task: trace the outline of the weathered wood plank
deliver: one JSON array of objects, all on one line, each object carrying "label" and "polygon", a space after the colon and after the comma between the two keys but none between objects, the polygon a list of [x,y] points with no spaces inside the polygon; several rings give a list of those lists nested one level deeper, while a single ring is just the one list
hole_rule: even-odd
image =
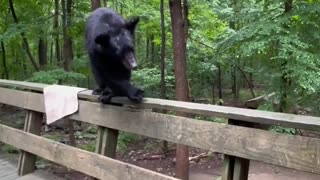
[{"label": "weathered wood plank", "polygon": [[117,143],[119,132],[118,130],[99,126],[98,129],[97,142],[96,146],[96,150],[95,152],[99,154],[104,155],[111,158],[115,158],[116,154]]},{"label": "weathered wood plank", "polygon": [[234,165],[233,180],[246,180],[248,179],[249,169],[250,161],[247,159],[245,159],[237,157],[235,159]]},{"label": "weathered wood plank", "polygon": [[79,149],[38,136],[6,126],[0,124],[0,141],[1,141],[14,146],[20,149],[37,154],[38,155],[49,160],[71,168],[72,169],[82,172],[96,178],[102,179],[115,180],[123,179],[134,180],[132,179],[141,180],[175,180],[176,178],[171,177],[155,172],[148,170],[116,160],[100,155]]},{"label": "weathered wood plank", "polygon": [[233,178],[234,160],[234,156],[224,155],[224,159],[223,163],[222,174],[221,179],[224,180],[232,180]]},{"label": "weathered wood plank", "polygon": [[4,88],[0,88],[0,103],[4,103],[5,104],[22,108],[27,110],[31,110],[39,112],[45,112],[43,94],[40,94],[22,91],[17,90],[13,90]]},{"label": "weathered wood plank", "polygon": [[[97,139],[96,149],[95,152],[102,155],[112,158],[114,158],[116,157],[116,153],[117,143],[119,131],[114,129],[98,126]],[[93,178],[91,179],[95,179],[97,178]]]},{"label": "weathered wood plank", "polygon": [[[22,176],[29,173],[33,172],[36,168],[36,160],[37,156],[28,152],[22,151],[21,152],[19,157],[18,168],[18,175]],[[28,111],[27,114],[24,127],[24,131],[37,135],[40,135],[41,131],[42,122],[43,114],[39,112],[32,111]]]},{"label": "weathered wood plank", "polygon": [[[242,180],[247,180],[248,178],[250,161],[249,159],[245,159],[243,158],[226,155],[223,156],[225,156],[224,158],[223,175],[223,179]],[[248,127],[252,127],[255,125],[252,123],[243,121],[239,121],[231,119],[229,119],[228,122],[228,124],[240,126]]]},{"label": "weathered wood plank", "polygon": [[1,154],[0,157],[0,180],[12,180],[17,178],[18,176],[17,172],[17,168],[15,164],[17,163],[17,161],[15,156],[10,154]]},{"label": "weathered wood plank", "polygon": [[[316,117],[296,115],[281,113],[271,112],[256,110],[238,108],[195,103],[174,101],[168,100],[159,99],[145,98],[142,104],[137,106],[143,107],[164,109],[176,111],[186,112],[191,114],[195,114],[213,116],[221,117],[229,119],[233,119],[271,125],[280,125],[289,127],[305,129],[314,130],[320,130],[320,118]],[[41,92],[46,85],[37,83],[22,82],[18,81],[4,80],[0,79],[0,86],[4,86],[21,88],[29,90],[35,90]],[[90,95],[92,91],[87,90],[78,94],[80,99],[91,100],[95,101],[98,97]],[[114,98],[113,102],[117,103],[128,104],[134,105],[126,99],[122,98]]]},{"label": "weathered wood plank", "polygon": [[[176,143],[192,146],[239,157],[255,160],[305,171],[320,173],[320,140],[318,139],[297,136],[293,136],[242,127],[238,127],[230,125],[226,125],[202,121],[198,121],[188,118],[161,114],[126,108],[103,105],[93,102],[79,101],[79,112],[69,117],[72,119],[90,123],[97,125],[111,128],[169,141]],[[33,98],[26,106],[21,99],[14,102],[16,106],[28,107],[30,109],[38,109],[42,112],[44,111],[43,104],[38,102],[43,102],[43,98],[41,94],[32,94]],[[20,98],[27,98],[31,96],[26,93],[26,97],[22,96]],[[6,100],[0,95],[0,101]],[[25,92],[18,91],[14,93],[20,94]]]},{"label": "weathered wood plank", "polygon": [[0,177],[0,180],[14,180],[18,178],[19,177],[16,172],[12,172],[12,173],[6,176]]},{"label": "weathered wood plank", "polygon": [[39,170],[38,170],[34,172],[27,175],[25,175],[21,177],[17,178],[17,180],[63,180],[63,178],[58,177],[48,172],[41,170],[43,171]]},{"label": "weathered wood plank", "polygon": [[115,158],[116,157],[116,153],[117,143],[119,132],[118,130],[109,128],[105,128],[104,133],[103,143],[101,148],[102,148],[101,154],[111,158]]}]

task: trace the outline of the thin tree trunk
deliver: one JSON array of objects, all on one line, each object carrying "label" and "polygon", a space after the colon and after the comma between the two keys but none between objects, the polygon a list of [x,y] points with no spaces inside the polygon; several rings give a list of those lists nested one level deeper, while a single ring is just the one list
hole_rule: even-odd
[{"label": "thin tree trunk", "polygon": [[150,40],[151,42],[151,62],[154,62],[155,53],[155,49],[154,36],[152,35]]},{"label": "thin tree trunk", "polygon": [[221,68],[221,64],[219,61],[217,66],[218,70],[218,93],[219,101],[219,105],[223,105],[220,103],[222,103],[221,101],[223,97],[222,96],[222,83]]},{"label": "thin tree trunk", "polygon": [[[279,111],[282,112],[287,112],[288,110],[288,89],[290,85],[290,79],[288,78],[287,65],[287,59],[282,59],[281,68],[281,73],[282,73],[281,77],[280,94],[281,92],[280,100],[280,104]],[[288,13],[292,10],[293,6],[293,0],[286,0],[285,3],[285,9],[284,13]]]},{"label": "thin tree trunk", "polygon": [[[72,0],[61,0],[62,5],[62,9],[63,17],[62,15],[63,34],[64,44],[63,59],[64,63],[63,63],[65,72],[66,71],[70,71],[71,70],[72,54],[72,41],[71,37],[67,34],[67,28],[70,26],[71,22],[71,10]],[[65,127],[67,127],[67,131],[69,135],[69,139],[71,147],[76,145],[74,133],[74,129],[73,122],[71,119],[65,118],[64,121]]]},{"label": "thin tree trunk", "polygon": [[103,0],[104,7],[107,7],[107,0]]},{"label": "thin tree trunk", "polygon": [[149,58],[149,48],[150,40],[147,36],[146,43],[146,60],[150,59]]},{"label": "thin tree trunk", "polygon": [[64,68],[66,71],[70,71],[71,69],[72,62],[73,56],[72,43],[72,39],[68,33],[67,34],[67,30],[71,25],[71,14],[72,0],[66,0],[66,5],[65,4],[65,0],[62,0],[64,6],[65,6],[63,9],[63,27],[64,45],[64,52],[63,50],[64,56]]},{"label": "thin tree trunk", "polygon": [[51,65],[53,65],[53,47],[54,45],[52,41],[50,44],[50,50],[49,63]]},{"label": "thin tree trunk", "polygon": [[188,32],[190,23],[188,17],[189,11],[189,7],[188,0],[183,0],[183,14],[184,24],[185,38],[186,44],[187,42],[188,34],[189,34]]},{"label": "thin tree trunk", "polygon": [[[91,10],[93,11],[101,6],[100,0],[91,0]],[[106,1],[104,0],[104,3],[106,7]]]},{"label": "thin tree trunk", "polygon": [[[34,57],[33,56],[30,49],[29,44],[26,37],[25,38],[25,34],[26,33],[22,32],[19,34],[21,35],[25,50],[26,50],[27,56],[28,56],[31,63],[36,71],[39,71],[39,68]],[[15,23],[18,24],[19,22],[17,17],[15,11],[12,0],[9,0],[9,6]]]},{"label": "thin tree trunk", "polygon": [[53,28],[55,32],[54,36],[55,42],[55,49],[57,65],[60,66],[62,66],[62,61],[60,48],[59,35],[59,27],[58,29],[59,23],[59,0],[55,0],[54,18],[53,21]]},{"label": "thin tree trunk", "polygon": [[[160,7],[161,25],[161,46],[160,55],[160,59],[161,65],[160,63],[161,71],[161,91],[160,89],[162,99],[167,99],[166,96],[166,91],[165,72],[165,57],[166,39],[165,27],[164,10],[164,0],[160,0]],[[163,143],[163,147],[162,149],[165,153],[169,151],[168,146],[168,142],[164,140]],[[162,112],[163,113],[167,113],[164,109]]]},{"label": "thin tree trunk", "polygon": [[1,47],[2,55],[2,59],[4,71],[4,75],[6,79],[9,79],[9,74],[6,62],[6,53],[4,43],[5,42],[1,41]]},{"label": "thin tree trunk", "polygon": [[[186,69],[187,64],[186,63],[186,44],[185,37],[186,39],[184,25],[185,25],[183,17],[183,8],[180,0],[169,0],[171,20],[172,25],[174,57],[174,62],[175,84],[175,89],[176,99],[180,101],[189,101],[189,90]],[[176,176],[181,179],[188,180],[189,176],[189,161],[188,159],[189,155],[189,151],[188,146],[182,145],[177,145],[176,154]],[[179,116],[187,116],[187,114],[180,112],[175,113]]]},{"label": "thin tree trunk", "polygon": [[40,69],[44,69],[46,67],[47,63],[47,45],[44,39],[42,38],[44,37],[40,37],[38,44],[38,49],[39,61]]},{"label": "thin tree trunk", "polygon": [[215,82],[213,82],[212,85],[212,104],[216,103],[215,102]]},{"label": "thin tree trunk", "polygon": [[234,65],[232,65],[231,68],[231,72],[232,88],[233,98],[234,104],[237,100],[237,98],[236,91],[237,85],[236,80],[237,82],[236,75],[236,70]]}]

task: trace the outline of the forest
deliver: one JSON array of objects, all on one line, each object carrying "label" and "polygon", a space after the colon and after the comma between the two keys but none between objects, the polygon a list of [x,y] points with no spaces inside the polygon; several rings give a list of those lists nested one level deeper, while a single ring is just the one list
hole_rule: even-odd
[{"label": "forest", "polygon": [[[138,68],[132,72],[132,82],[145,90],[145,97],[176,100],[247,108],[248,101],[256,104],[251,108],[269,111],[320,116],[320,16],[320,0],[245,0],[241,1],[231,0],[114,0],[87,0],[0,0],[0,79],[5,79],[34,82],[49,84],[59,84],[94,89],[96,85],[90,67],[89,58],[84,43],[85,22],[91,11],[99,7],[110,7],[125,17],[139,16],[140,20],[135,31],[135,49]],[[297,133],[295,129],[272,127],[277,131],[293,134]],[[196,118],[217,121],[222,120],[203,117]],[[126,142],[133,138],[125,135]]]},{"label": "forest", "polygon": [[[256,97],[260,95],[274,93],[273,100],[261,107],[265,110],[291,112],[297,107],[312,107],[312,113],[319,114],[320,108],[318,104],[320,83],[319,38],[319,1],[315,0],[298,1],[286,0],[265,1],[261,0],[239,1],[222,1],[195,0],[185,2],[181,8],[185,31],[186,46],[184,59],[187,63],[186,68],[189,96],[192,101],[219,104],[224,103],[234,105],[241,101]],[[142,19],[137,26],[135,47],[138,64],[138,69],[133,72],[133,82],[144,88],[147,97],[170,99],[175,99],[174,51],[172,21],[168,1],[151,0],[139,1],[131,0],[98,2],[63,0],[48,1],[2,0],[0,9],[1,17],[0,25],[1,57],[0,75],[2,79],[9,79],[38,82],[51,84],[56,83],[85,87],[90,89],[94,88],[94,81],[89,65],[88,56],[84,48],[84,24],[93,7],[97,5],[111,7],[125,17],[138,16]],[[271,105],[277,103],[277,108]]]}]

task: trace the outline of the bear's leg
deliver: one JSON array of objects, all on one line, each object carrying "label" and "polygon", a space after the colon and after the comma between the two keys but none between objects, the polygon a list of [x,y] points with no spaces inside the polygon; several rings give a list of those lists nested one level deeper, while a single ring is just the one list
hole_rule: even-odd
[{"label": "bear's leg", "polygon": [[134,86],[129,82],[131,81],[125,81],[121,82],[117,82],[119,83],[117,85],[120,91],[120,96],[126,96],[132,101],[139,103],[141,102],[144,96],[144,90],[141,89]]},{"label": "bear's leg", "polygon": [[109,87],[105,87],[101,92],[100,96],[98,100],[104,104],[109,104],[111,102],[111,98],[114,97],[114,93],[112,91]]},{"label": "bear's leg", "polygon": [[104,79],[103,74],[102,74],[100,69],[99,68],[99,64],[95,63],[97,62],[97,58],[96,60],[94,54],[89,54],[91,65],[92,72],[93,74],[98,87],[97,88],[93,90],[92,95],[101,95],[101,94],[104,90],[105,86],[106,87],[105,83],[103,79]]},{"label": "bear's leg", "polygon": [[144,96],[144,90],[141,89],[134,86],[130,84],[130,88],[127,89],[127,97],[131,100],[135,102],[139,103],[143,100]]}]

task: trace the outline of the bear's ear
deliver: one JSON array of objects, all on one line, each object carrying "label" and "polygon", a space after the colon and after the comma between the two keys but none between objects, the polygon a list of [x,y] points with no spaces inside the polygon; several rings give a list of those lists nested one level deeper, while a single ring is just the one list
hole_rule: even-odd
[{"label": "bear's ear", "polygon": [[105,45],[109,43],[110,38],[109,34],[102,34],[98,35],[95,39],[95,41],[97,44],[104,45]]},{"label": "bear's ear", "polygon": [[125,26],[126,29],[132,32],[134,31],[136,26],[140,19],[139,17],[134,17],[130,18],[130,19],[126,21]]}]

